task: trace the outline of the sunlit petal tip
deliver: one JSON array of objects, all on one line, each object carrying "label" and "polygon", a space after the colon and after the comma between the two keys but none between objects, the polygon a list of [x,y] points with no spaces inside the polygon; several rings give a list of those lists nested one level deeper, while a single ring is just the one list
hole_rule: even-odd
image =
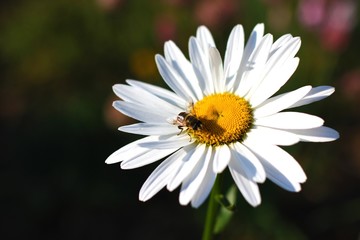
[{"label": "sunlit petal tip", "polygon": [[301,141],[306,142],[329,142],[337,140],[340,137],[339,132],[331,128],[323,126],[319,126],[321,127],[315,128],[298,130],[294,129],[288,130],[288,132],[292,133],[297,135]]},{"label": "sunlit petal tip", "polygon": [[118,91],[120,87],[122,84],[114,84],[112,87],[112,88],[114,92]]},{"label": "sunlit petal tip", "polygon": [[340,139],[340,135],[339,132],[335,131],[337,130],[332,129],[333,132],[330,138],[331,140],[329,141],[334,141],[338,139],[339,137]]},{"label": "sunlit petal tip", "polygon": [[205,26],[199,26],[196,33],[196,38],[199,42],[199,44],[205,53],[206,54],[207,49],[209,46],[214,47],[215,47],[215,43],[211,33],[207,27]]},{"label": "sunlit petal tip", "polygon": [[292,108],[309,104],[314,102],[319,101],[331,95],[335,92],[335,88],[334,88],[330,86],[320,86],[316,87],[313,87],[309,93],[300,100],[289,107],[290,108],[291,107]]},{"label": "sunlit petal tip", "polygon": [[256,24],[253,30],[254,31],[261,33],[261,35],[263,35],[265,28],[265,27],[264,23],[260,23]]},{"label": "sunlit petal tip", "polygon": [[172,54],[177,54],[177,47],[175,43],[171,40],[169,40],[164,43],[164,49],[165,57],[169,62],[170,60],[169,55]]},{"label": "sunlit petal tip", "polygon": [[212,36],[210,30],[204,25],[202,25],[198,27],[196,33],[196,37],[200,39],[212,39]]},{"label": "sunlit petal tip", "polygon": [[293,91],[289,92],[270,98],[265,101],[260,105],[256,107],[254,113],[254,117],[257,119],[261,117],[268,116],[281,111],[290,107],[301,99],[311,90],[311,86],[305,86],[300,88]]},{"label": "sunlit petal tip", "polygon": [[109,156],[105,161],[106,164],[112,164],[117,163],[122,161],[122,160],[118,158],[112,154],[112,155]]},{"label": "sunlit petal tip", "polygon": [[204,25],[200,25],[197,29],[198,33],[199,32],[203,31],[210,32],[208,28]]},{"label": "sunlit petal tip", "polygon": [[130,150],[135,150],[136,152],[137,144],[140,142],[149,139],[153,138],[152,137],[148,137],[146,138],[140,139],[124,146],[112,153],[106,160],[106,164],[110,164],[117,163],[124,161],[124,160],[132,158],[135,154],[138,154],[133,151]]},{"label": "sunlit petal tip", "polygon": [[113,107],[116,108],[117,103],[115,103],[121,100],[115,100],[117,101],[113,101],[112,104]]},{"label": "sunlit petal tip", "polygon": [[329,95],[330,95],[335,92],[335,88],[331,86],[323,86],[327,88],[328,88]]},{"label": "sunlit petal tip", "polygon": [[139,193],[139,196],[138,197],[140,201],[144,202],[150,199],[151,199],[152,196],[147,195],[147,193],[143,192],[146,190],[142,188]]},{"label": "sunlit petal tip", "polygon": [[261,196],[259,192],[258,196],[248,200],[246,201],[253,207],[258,207],[261,203]]},{"label": "sunlit petal tip", "polygon": [[294,37],[293,38],[294,42],[301,44],[301,38],[298,36]]},{"label": "sunlit petal tip", "polygon": [[250,203],[250,205],[254,207],[258,207],[261,203],[261,198],[260,200],[256,202]]},{"label": "sunlit petal tip", "polygon": [[300,192],[302,189],[300,184],[295,187],[294,188],[293,192]]},{"label": "sunlit petal tip", "polygon": [[145,202],[149,199],[144,199],[139,196],[139,201]]},{"label": "sunlit petal tip", "polygon": [[259,190],[257,183],[253,181],[246,177],[242,169],[238,169],[239,171],[235,170],[235,169],[230,167],[229,169],[235,183],[245,199],[250,205],[255,206],[259,205],[261,201],[261,198]]},{"label": "sunlit petal tip", "polygon": [[166,42],[165,40],[164,46],[164,50],[172,45],[177,45],[171,40],[167,40]]}]

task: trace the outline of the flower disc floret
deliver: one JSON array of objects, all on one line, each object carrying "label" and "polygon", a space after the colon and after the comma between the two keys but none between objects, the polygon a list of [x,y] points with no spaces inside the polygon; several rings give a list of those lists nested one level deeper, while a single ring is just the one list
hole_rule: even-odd
[{"label": "flower disc floret", "polygon": [[195,103],[192,112],[202,123],[202,129],[194,130],[189,129],[189,134],[200,142],[209,145],[218,145],[229,144],[238,141],[242,141],[246,135],[246,134],[251,128],[253,121],[253,116],[250,104],[243,98],[231,93],[222,93],[218,94],[213,94],[205,97],[201,100]]}]

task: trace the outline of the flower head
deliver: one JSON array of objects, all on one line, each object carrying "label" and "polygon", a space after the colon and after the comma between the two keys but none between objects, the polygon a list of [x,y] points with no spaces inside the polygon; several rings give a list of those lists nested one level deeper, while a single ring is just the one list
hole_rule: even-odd
[{"label": "flower head", "polygon": [[228,169],[244,198],[253,206],[259,205],[261,201],[258,185],[267,178],[288,191],[300,191],[302,183],[306,181],[306,176],[298,162],[289,154],[278,146],[292,145],[300,141],[321,142],[331,141],[338,138],[338,133],[333,129],[323,126],[324,121],[319,117],[303,113],[286,110],[321,100],[334,92],[334,88],[327,86],[313,87],[305,86],[290,92],[272,97],[288,80],[298,66],[299,59],[295,56],[300,47],[300,38],[287,34],[274,41],[271,34],[264,35],[264,24],[257,24],[253,30],[245,46],[244,41],[244,32],[241,25],[235,26],[229,37],[223,62],[209,30],[203,26],[199,27],[195,36],[189,39],[189,61],[172,41],[165,42],[164,56],[156,55],[155,59],[161,76],[172,91],[134,80],[127,80],[128,85],[119,83],[113,87],[115,94],[123,100],[114,102],[113,106],[122,113],[140,121],[140,123],[119,127],[120,131],[147,136],[121,148],[108,157],[106,163],[121,163],[121,168],[128,169],[137,168],[165,158],[148,178],[140,190],[139,199],[145,202],[165,187],[171,192],[181,185],[179,200],[182,205],[190,203],[194,207],[200,206],[209,195],[217,175]]}]

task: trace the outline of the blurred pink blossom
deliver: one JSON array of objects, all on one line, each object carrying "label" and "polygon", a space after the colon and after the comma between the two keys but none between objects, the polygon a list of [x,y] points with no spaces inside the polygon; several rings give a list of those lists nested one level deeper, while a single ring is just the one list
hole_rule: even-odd
[{"label": "blurred pink blossom", "polygon": [[195,19],[201,24],[203,24],[209,27],[216,27],[220,25],[228,20],[236,14],[238,6],[238,1],[234,0],[203,0],[196,2],[195,10],[194,15],[195,13]]},{"label": "blurred pink blossom", "polygon": [[325,47],[331,50],[341,50],[347,46],[350,35],[355,23],[356,9],[356,5],[354,1],[349,1],[343,0],[341,1],[333,1],[328,10],[327,15],[327,21],[323,22],[323,27],[321,33],[321,37]]},{"label": "blurred pink blossom", "polygon": [[155,33],[158,41],[162,43],[166,41],[171,39],[172,40],[176,39],[176,35],[177,29],[176,23],[172,17],[163,15],[158,17],[157,18],[155,21]]},{"label": "blurred pink blossom", "polygon": [[123,2],[123,0],[96,0],[97,5],[103,10],[106,11],[111,11],[115,9],[120,6]]},{"label": "blurred pink blossom", "polygon": [[319,27],[323,21],[325,17],[325,1],[327,0],[302,0],[301,2],[300,0],[299,15],[299,19],[302,24],[306,27],[310,28]]},{"label": "blurred pink blossom", "polygon": [[298,13],[299,21],[303,26],[311,31],[316,33],[325,49],[333,51],[339,51],[344,49],[347,45],[353,28],[355,24],[355,19],[357,14],[356,9],[357,5],[354,0],[301,0],[299,6]]}]

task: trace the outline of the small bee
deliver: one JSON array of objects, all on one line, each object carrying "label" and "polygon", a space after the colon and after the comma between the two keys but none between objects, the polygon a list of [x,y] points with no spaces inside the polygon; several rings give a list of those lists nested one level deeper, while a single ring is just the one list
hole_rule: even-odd
[{"label": "small bee", "polygon": [[175,120],[174,118],[173,124],[178,126],[179,130],[180,128],[181,130],[179,134],[181,134],[184,128],[195,130],[201,129],[203,126],[202,122],[198,119],[192,114],[187,112],[180,112],[177,116]]}]

